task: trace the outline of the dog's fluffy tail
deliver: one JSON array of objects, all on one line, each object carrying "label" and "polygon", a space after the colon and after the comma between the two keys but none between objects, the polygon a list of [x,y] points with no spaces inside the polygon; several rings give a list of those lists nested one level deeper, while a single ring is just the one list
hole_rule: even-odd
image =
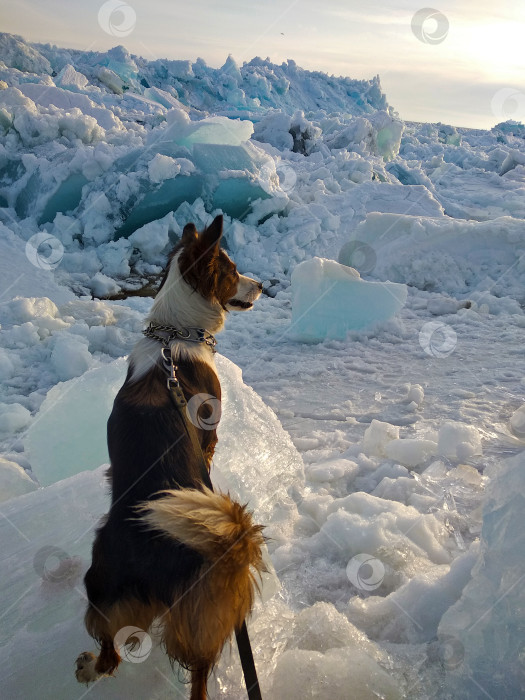
[{"label": "dog's fluffy tail", "polygon": [[181,590],[174,589],[173,603],[163,617],[163,642],[170,659],[195,672],[203,671],[205,679],[217,660],[226,641],[235,629],[239,629],[253,606],[255,590],[259,587],[258,574],[265,570],[260,549],[263,544],[262,527],[253,523],[252,517],[247,508],[232,500],[227,494],[217,493],[207,489],[202,490],[183,489],[164,491],[160,498],[145,503],[140,507],[141,519],[148,527],[184,544],[201,554],[204,563],[192,582],[187,582]]},{"label": "dog's fluffy tail", "polygon": [[264,571],[261,550],[264,540],[262,533],[263,527],[253,523],[252,516],[246,507],[232,500],[228,494],[214,492],[204,487],[204,490],[186,489],[165,491],[163,497],[143,504],[141,518],[151,528],[160,531],[200,553],[206,560],[223,569],[229,570],[234,573],[247,567],[252,567],[258,572]]}]

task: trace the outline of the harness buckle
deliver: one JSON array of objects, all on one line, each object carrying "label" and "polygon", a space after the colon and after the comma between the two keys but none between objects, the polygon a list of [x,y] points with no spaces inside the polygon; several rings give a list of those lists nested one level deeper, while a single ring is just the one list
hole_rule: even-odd
[{"label": "harness buckle", "polygon": [[178,388],[179,386],[179,382],[177,378],[175,377],[168,377],[167,380],[167,387],[169,391],[173,388]]},{"label": "harness buckle", "polygon": [[161,354],[165,368],[168,372],[167,385],[168,391],[173,387],[175,388],[179,386],[179,382],[176,373],[177,368],[173,361],[170,347],[161,347]]}]

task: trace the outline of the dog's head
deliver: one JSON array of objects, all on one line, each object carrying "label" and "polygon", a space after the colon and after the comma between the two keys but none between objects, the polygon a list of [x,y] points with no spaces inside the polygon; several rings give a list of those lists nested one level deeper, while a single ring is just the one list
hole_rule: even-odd
[{"label": "dog's head", "polygon": [[246,310],[252,307],[254,302],[261,294],[262,286],[259,282],[238,273],[234,263],[220,246],[223,229],[223,216],[217,216],[209,227],[199,234],[194,224],[190,223],[185,226],[181,240],[181,250],[178,260],[180,272],[185,281],[199,294],[210,301],[219,303],[223,309],[230,311],[235,310]]},{"label": "dog's head", "polygon": [[[192,222],[185,226],[180,241],[171,254],[169,263],[156,300],[160,302],[162,297],[171,297],[169,306],[179,312],[176,316],[183,314],[185,318],[180,320],[190,324],[188,317],[192,306],[201,319],[204,306],[222,315],[227,311],[242,311],[250,309],[263,290],[260,282],[239,274],[234,263],[220,245],[223,231],[223,216],[217,216],[205,230],[199,233]],[[195,325],[199,322],[195,317],[191,322]],[[181,278],[185,285],[180,283]]]}]

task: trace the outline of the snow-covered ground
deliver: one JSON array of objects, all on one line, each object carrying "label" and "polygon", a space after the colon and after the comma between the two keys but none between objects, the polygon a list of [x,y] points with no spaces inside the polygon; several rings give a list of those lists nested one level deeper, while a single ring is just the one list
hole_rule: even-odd
[{"label": "snow-covered ground", "polygon": [[[213,480],[250,503],[266,532],[275,575],[268,575],[249,627],[265,698],[512,699],[525,696],[525,542],[523,521],[525,474],[525,284],[525,126],[508,122],[485,131],[403,122],[386,101],[378,79],[357,81],[304,71],[291,62],[278,66],[258,58],[240,67],[230,57],[221,70],[185,61],[145,61],[119,47],[102,54],[63,50],[0,34],[0,399],[1,687],[5,698],[183,697],[186,690],[157,647],[122,665],[117,677],[83,690],[72,676],[76,654],[94,646],[83,629],[83,573],[88,566],[94,526],[109,504],[100,466],[106,462],[105,424],[114,395],[124,376],[126,355],[138,339],[165,256],[189,220],[201,227],[222,210],[225,216],[225,244],[242,271],[263,281],[265,293],[251,313],[231,315],[219,340],[218,367],[225,395]],[[236,652],[226,650],[210,686],[211,697],[240,698],[244,695]]]}]

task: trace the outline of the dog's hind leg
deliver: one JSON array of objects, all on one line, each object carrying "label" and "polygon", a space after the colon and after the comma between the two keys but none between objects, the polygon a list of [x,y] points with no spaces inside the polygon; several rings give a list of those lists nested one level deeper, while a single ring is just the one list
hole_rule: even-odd
[{"label": "dog's hind leg", "polygon": [[114,646],[113,638],[102,640],[100,653],[95,666],[95,670],[101,675],[112,675],[120,663],[121,658]]},{"label": "dog's hind leg", "polygon": [[211,668],[210,666],[206,668],[191,672],[191,693],[190,700],[206,700],[207,696],[207,681]]},{"label": "dog's hind leg", "polygon": [[121,658],[114,645],[113,626],[110,618],[112,609],[107,609],[107,614],[90,602],[85,618],[86,627],[91,636],[100,643],[100,651],[98,656],[90,652],[84,652],[79,655],[76,661],[77,669],[75,673],[77,680],[82,683],[94,682],[105,676],[112,675],[119,665]]}]

